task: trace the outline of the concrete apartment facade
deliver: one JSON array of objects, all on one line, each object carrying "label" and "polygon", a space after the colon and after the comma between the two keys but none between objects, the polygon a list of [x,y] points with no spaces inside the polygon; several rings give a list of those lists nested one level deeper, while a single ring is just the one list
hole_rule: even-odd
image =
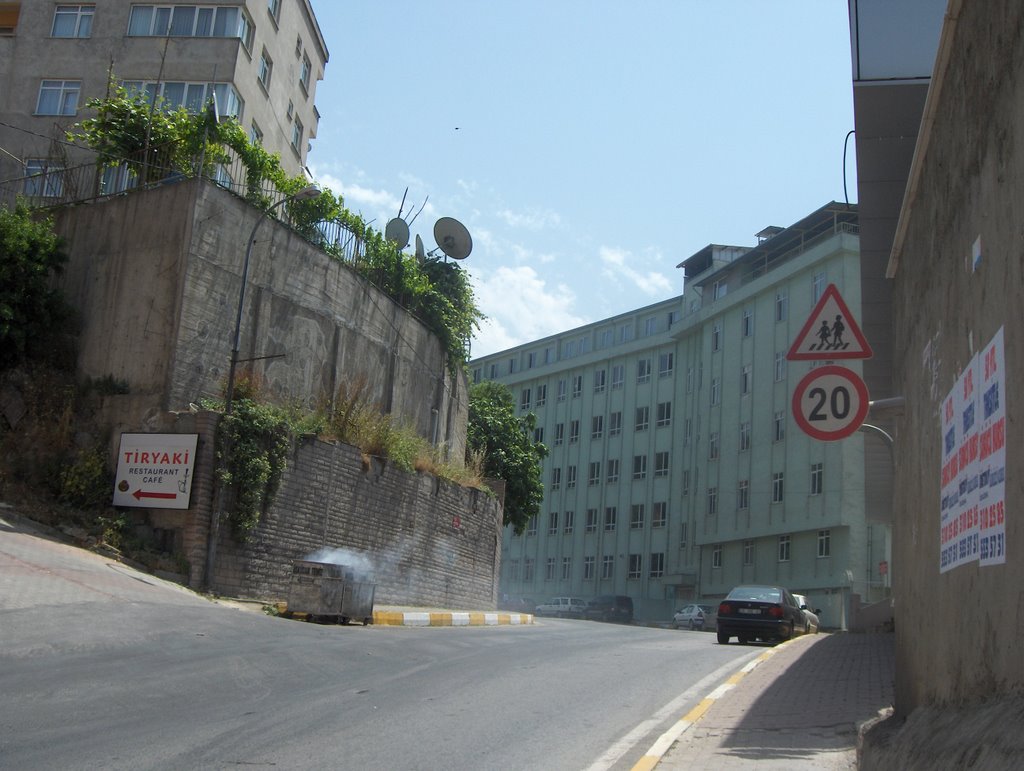
[{"label": "concrete apartment facade", "polygon": [[[494,379],[509,385],[521,410],[537,414],[537,436],[551,451],[543,466],[545,496],[541,513],[522,535],[504,529],[501,592],[540,601],[549,596],[631,595],[639,619],[664,622],[685,599],[721,597],[740,582],[778,582],[809,596],[829,627],[846,628],[857,605],[886,597],[890,512],[884,502],[866,505],[864,478],[865,454],[888,452],[888,447],[867,447],[862,433],[837,442],[821,442],[802,434],[789,411],[794,386],[814,363],[786,361],[785,354],[828,284],[835,284],[855,317],[862,303],[856,207],[831,203],[788,228],[768,228],[755,248],[710,245],[682,263],[686,279],[683,295],[470,362],[472,380]],[[860,362],[846,364],[860,373]]]},{"label": "concrete apartment facade", "polygon": [[89,116],[86,101],[107,94],[109,75],[129,88],[157,95],[173,106],[184,105],[191,110],[201,110],[215,92],[220,116],[235,116],[252,139],[280,156],[283,168],[292,176],[303,173],[310,141],[316,136],[319,117],[314,101],[317,81],[322,80],[329,53],[308,0],[208,0],[199,5],[134,3],[129,0],[108,0],[102,3],[72,4],[23,0],[19,2],[0,2],[0,182],[91,162],[91,156],[66,144],[63,133],[73,124]]}]

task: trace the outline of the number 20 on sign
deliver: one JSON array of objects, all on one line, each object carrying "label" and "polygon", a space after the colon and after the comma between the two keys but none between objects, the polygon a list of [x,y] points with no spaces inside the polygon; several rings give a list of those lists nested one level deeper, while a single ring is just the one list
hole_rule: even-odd
[{"label": "number 20 on sign", "polygon": [[834,441],[850,436],[861,426],[869,408],[869,398],[866,385],[857,373],[844,367],[831,365],[813,369],[799,381],[792,398],[792,412],[797,423],[804,432],[813,438],[824,441]]}]

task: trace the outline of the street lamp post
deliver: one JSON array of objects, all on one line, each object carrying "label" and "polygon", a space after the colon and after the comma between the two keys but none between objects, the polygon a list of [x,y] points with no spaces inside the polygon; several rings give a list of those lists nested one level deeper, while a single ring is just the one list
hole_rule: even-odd
[{"label": "street lamp post", "polygon": [[[230,416],[232,412],[236,369],[239,358],[241,330],[241,324],[248,280],[250,261],[258,229],[264,220],[277,208],[291,201],[307,200],[318,197],[321,193],[320,189],[312,184],[291,195],[280,200],[259,215],[250,234],[244,256],[240,290],[234,329],[232,351],[225,393],[225,402],[224,417]],[[211,587],[216,554],[216,546],[219,535],[219,527],[222,516],[224,497],[224,485],[218,479],[216,501],[211,518],[204,581],[207,590]],[[233,449],[229,437],[223,445],[223,464],[227,465]]]}]

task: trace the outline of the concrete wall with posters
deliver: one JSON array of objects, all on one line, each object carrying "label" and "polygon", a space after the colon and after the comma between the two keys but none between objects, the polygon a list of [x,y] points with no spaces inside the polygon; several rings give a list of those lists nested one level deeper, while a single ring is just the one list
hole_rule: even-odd
[{"label": "concrete wall with posters", "polygon": [[[230,361],[244,252],[259,212],[237,197],[205,181],[187,181],[54,211],[56,231],[65,238],[70,259],[61,286],[83,319],[78,370],[83,377],[110,377],[127,383],[131,394],[117,399],[122,417],[114,431],[137,430],[156,414],[221,394]],[[446,443],[452,458],[463,458],[468,404],[465,376],[449,374],[440,342],[424,325],[345,265],[323,253],[273,219],[261,223],[253,249],[242,327],[241,358],[256,360],[242,366],[255,370],[275,397],[312,406],[333,395],[339,387],[365,383],[367,397],[415,428],[420,435]]]},{"label": "concrete wall with posters", "polygon": [[[896,710],[903,715],[922,705],[980,701],[1018,691],[1024,683],[1024,658],[1019,654],[1024,621],[1024,457],[1019,450],[1024,417],[1024,313],[1024,241],[1020,238],[1024,208],[1024,6],[1014,0],[964,4],[954,0],[949,7],[915,161],[890,264],[893,286],[895,392],[907,398],[895,443],[896,479],[893,573],[897,636]],[[1005,564],[984,564],[974,559],[944,572],[940,570],[940,468],[943,456],[941,408],[964,370],[1002,327],[1004,331],[1005,394],[1007,450],[1005,472]],[[974,247],[980,237],[980,258],[975,260]]]}]

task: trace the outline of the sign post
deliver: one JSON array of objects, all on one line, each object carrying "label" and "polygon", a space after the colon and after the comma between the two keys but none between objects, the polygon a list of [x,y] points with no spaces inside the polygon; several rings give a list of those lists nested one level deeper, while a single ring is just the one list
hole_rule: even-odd
[{"label": "sign post", "polygon": [[824,366],[812,370],[799,381],[792,398],[792,413],[799,427],[812,438],[824,441],[834,441],[848,437],[858,430],[867,414],[869,407],[869,398],[866,385],[857,373],[841,366]]}]

